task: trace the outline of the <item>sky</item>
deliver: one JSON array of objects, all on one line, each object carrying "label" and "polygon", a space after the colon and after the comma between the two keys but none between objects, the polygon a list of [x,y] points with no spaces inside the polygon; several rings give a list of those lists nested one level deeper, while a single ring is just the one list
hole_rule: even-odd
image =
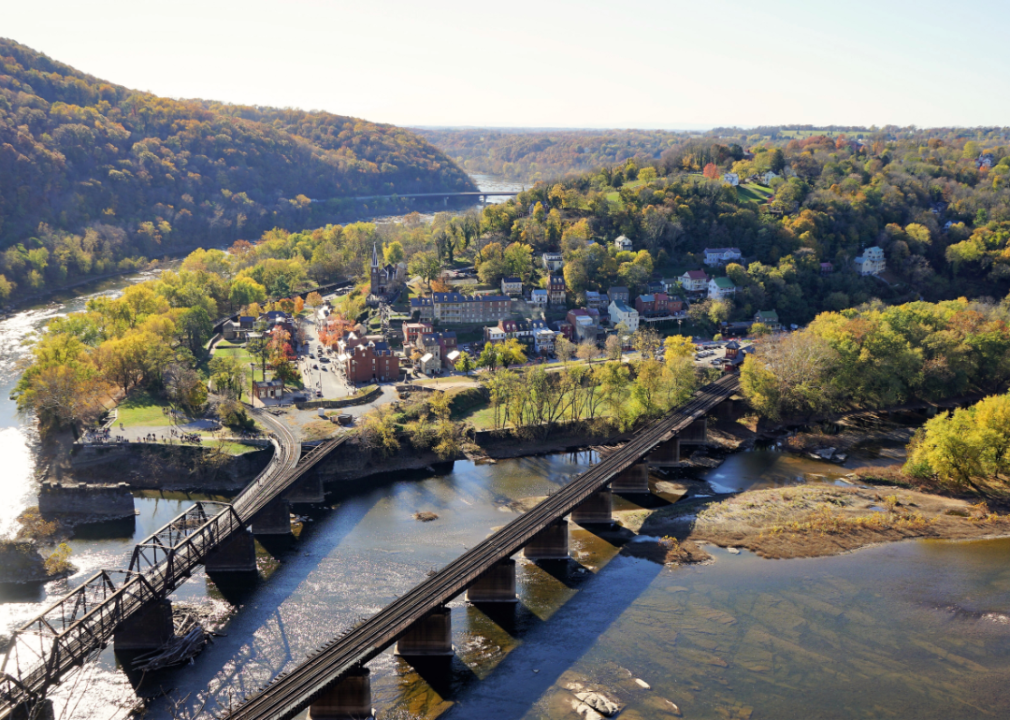
[{"label": "sky", "polygon": [[656,128],[681,129],[775,124],[945,126],[1010,125],[1010,58],[999,33],[1010,25],[1010,1],[852,0],[840,4],[797,0],[620,0],[512,0],[502,3],[381,0],[161,0],[47,0],[44,6],[24,0],[1,0],[0,34],[107,81],[164,96],[326,111],[405,126]]}]

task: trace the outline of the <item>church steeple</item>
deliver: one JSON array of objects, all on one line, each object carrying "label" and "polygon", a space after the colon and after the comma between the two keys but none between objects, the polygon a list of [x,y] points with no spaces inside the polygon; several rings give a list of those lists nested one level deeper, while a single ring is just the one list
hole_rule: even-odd
[{"label": "church steeple", "polygon": [[371,266],[374,269],[378,269],[379,265],[377,253],[377,244],[373,242],[373,252]]}]

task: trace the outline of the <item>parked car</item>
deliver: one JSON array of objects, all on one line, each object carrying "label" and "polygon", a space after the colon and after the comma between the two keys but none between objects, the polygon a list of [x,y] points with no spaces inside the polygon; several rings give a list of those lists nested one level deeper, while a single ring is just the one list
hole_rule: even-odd
[{"label": "parked car", "polygon": [[306,402],[308,398],[306,396],[302,395],[297,395],[292,398],[294,402],[298,403],[299,402]]}]

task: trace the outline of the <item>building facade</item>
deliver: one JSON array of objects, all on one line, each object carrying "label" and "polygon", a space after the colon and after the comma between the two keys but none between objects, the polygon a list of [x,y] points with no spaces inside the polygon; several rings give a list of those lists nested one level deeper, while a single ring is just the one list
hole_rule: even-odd
[{"label": "building facade", "polygon": [[884,251],[879,247],[875,246],[866,249],[862,255],[855,258],[855,264],[857,272],[861,275],[866,276],[876,276],[882,273],[886,268],[886,261],[884,255]]},{"label": "building facade", "polygon": [[521,279],[517,277],[503,277],[501,281],[501,288],[502,294],[512,296],[517,296],[522,294],[522,290],[523,284]]},{"label": "building facade", "polygon": [[709,278],[703,270],[691,270],[683,274],[680,279],[681,284],[685,291],[690,292],[704,292],[707,288]]},{"label": "building facade", "polygon": [[630,308],[625,302],[617,300],[612,300],[608,308],[611,325],[616,326],[623,323],[627,328],[629,334],[638,330],[640,317],[638,312],[634,308]]},{"label": "building facade", "polygon": [[713,278],[709,281],[708,288],[708,297],[715,299],[723,299],[735,295],[736,285],[727,277],[721,277],[719,278]]},{"label": "building facade", "polygon": [[345,358],[345,374],[349,382],[360,383],[379,381],[393,381],[399,378],[399,361],[385,342],[369,342],[371,343],[358,345],[350,349]]},{"label": "building facade", "polygon": [[492,322],[507,318],[512,314],[511,300],[508,296],[500,295],[465,295],[458,293],[434,293],[432,297],[434,319],[447,324],[462,324]]},{"label": "building facade", "polygon": [[704,248],[704,264],[711,266],[719,266],[731,261],[741,259],[742,255],[738,248]]},{"label": "building facade", "polygon": [[548,288],[547,288],[550,304],[562,306],[566,304],[566,288],[564,278],[561,274],[552,273],[548,277]]}]

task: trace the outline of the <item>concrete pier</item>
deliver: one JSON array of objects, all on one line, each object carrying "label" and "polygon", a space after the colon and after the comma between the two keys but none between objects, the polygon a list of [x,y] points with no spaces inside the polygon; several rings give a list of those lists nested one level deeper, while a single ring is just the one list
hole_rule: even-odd
[{"label": "concrete pier", "polygon": [[573,510],[570,517],[572,521],[580,525],[604,524],[609,525],[613,524],[612,511],[612,490],[608,487],[604,487],[585,500],[582,504]]},{"label": "concrete pier", "polygon": [[467,590],[466,599],[472,603],[514,603],[518,602],[516,595],[516,562],[511,557],[498,562],[486,572],[472,585]]},{"label": "concrete pier", "polygon": [[398,641],[396,645],[395,654],[405,657],[417,657],[448,656],[453,655],[451,624],[451,610],[447,607],[442,606],[430,611],[412,624]]},{"label": "concrete pier", "polygon": [[650,492],[649,483],[649,464],[646,462],[639,462],[624,469],[611,481],[611,488],[613,492],[623,493],[646,494]]},{"label": "concrete pier", "polygon": [[252,531],[254,535],[287,535],[291,533],[291,527],[289,503],[283,499],[275,499],[256,515],[252,523]]},{"label": "concrete pier", "polygon": [[560,519],[535,535],[523,548],[523,556],[531,560],[567,560],[569,556],[569,533],[568,520]]},{"label": "concrete pier", "polygon": [[250,531],[243,529],[235,532],[210,552],[207,556],[204,563],[206,572],[211,575],[222,573],[245,572],[253,572],[257,571],[255,544],[253,535]]},{"label": "concrete pier", "polygon": [[38,502],[39,511],[43,516],[52,515],[76,516],[78,518],[93,518],[97,520],[134,516],[134,499],[127,483],[120,483],[107,485],[46,481],[40,487]]},{"label": "concrete pier", "polygon": [[152,602],[123,621],[114,631],[114,647],[115,651],[132,650],[152,650],[160,648],[170,641],[174,635],[174,626],[171,603],[167,598]]},{"label": "concrete pier", "polygon": [[315,471],[310,471],[306,476],[301,479],[284,493],[284,499],[291,503],[304,503],[309,504],[322,503],[325,499],[325,494],[322,481],[319,475]]},{"label": "concrete pier", "polygon": [[707,441],[707,419],[703,417],[695,420],[692,423],[679,433],[679,438],[681,445],[692,445],[705,444]]},{"label": "concrete pier", "polygon": [[657,467],[667,467],[674,466],[680,462],[680,437],[675,437],[658,446],[654,451],[647,456],[647,463],[652,466]]},{"label": "concrete pier", "polygon": [[311,720],[362,720],[372,717],[372,703],[370,685],[370,671],[365,667],[346,676],[326,689],[311,704],[307,717]]}]

